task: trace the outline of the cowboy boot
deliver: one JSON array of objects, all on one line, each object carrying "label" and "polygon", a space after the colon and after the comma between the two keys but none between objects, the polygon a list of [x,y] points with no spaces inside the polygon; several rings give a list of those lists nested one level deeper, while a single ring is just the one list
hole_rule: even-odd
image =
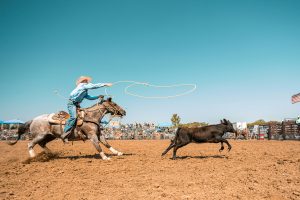
[{"label": "cowboy boot", "polygon": [[60,136],[62,140],[64,143],[68,143],[68,138],[67,138],[70,134],[72,130],[65,132]]}]

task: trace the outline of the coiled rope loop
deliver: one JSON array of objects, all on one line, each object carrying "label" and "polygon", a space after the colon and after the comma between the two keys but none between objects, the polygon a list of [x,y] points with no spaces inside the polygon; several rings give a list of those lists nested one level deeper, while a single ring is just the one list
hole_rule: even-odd
[{"label": "coiled rope loop", "polygon": [[[155,85],[147,83],[141,82],[131,81],[126,80],[122,81],[118,81],[113,83],[113,85],[119,84],[122,83],[133,83],[124,88],[124,92],[125,94],[141,98],[150,99],[165,99],[178,97],[186,95],[191,93],[195,91],[197,87],[196,84],[183,84],[165,85]],[[161,96],[145,96],[134,93],[128,90],[131,88],[137,85],[143,85],[148,87],[159,88],[167,88],[182,87],[187,86],[192,88],[186,91],[175,95]],[[112,96],[107,93],[107,88],[105,88],[105,94],[108,96]]]}]

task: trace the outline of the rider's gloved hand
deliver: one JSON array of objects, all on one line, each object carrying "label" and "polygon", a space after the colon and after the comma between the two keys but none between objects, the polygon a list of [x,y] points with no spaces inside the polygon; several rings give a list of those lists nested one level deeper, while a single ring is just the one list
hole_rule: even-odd
[{"label": "rider's gloved hand", "polygon": [[105,97],[103,95],[99,95],[98,99],[99,98],[101,100]]}]

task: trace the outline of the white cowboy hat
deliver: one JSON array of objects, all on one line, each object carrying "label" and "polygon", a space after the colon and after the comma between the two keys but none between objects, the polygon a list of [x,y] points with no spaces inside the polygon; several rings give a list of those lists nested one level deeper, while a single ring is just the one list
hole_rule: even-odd
[{"label": "white cowboy hat", "polygon": [[76,84],[77,85],[83,82],[83,81],[87,81],[88,83],[91,82],[92,78],[87,76],[81,76],[77,79]]}]

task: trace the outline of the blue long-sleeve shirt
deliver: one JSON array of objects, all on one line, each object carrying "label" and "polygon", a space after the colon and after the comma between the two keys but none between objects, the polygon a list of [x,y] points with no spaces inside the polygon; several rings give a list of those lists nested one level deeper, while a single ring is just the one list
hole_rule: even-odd
[{"label": "blue long-sleeve shirt", "polygon": [[84,98],[91,100],[94,100],[98,98],[98,96],[92,96],[88,94],[88,90],[91,89],[95,89],[103,87],[107,85],[107,83],[99,83],[95,84],[89,83],[81,83],[71,92],[70,97],[69,99],[74,102],[76,103],[80,103],[82,102]]}]

